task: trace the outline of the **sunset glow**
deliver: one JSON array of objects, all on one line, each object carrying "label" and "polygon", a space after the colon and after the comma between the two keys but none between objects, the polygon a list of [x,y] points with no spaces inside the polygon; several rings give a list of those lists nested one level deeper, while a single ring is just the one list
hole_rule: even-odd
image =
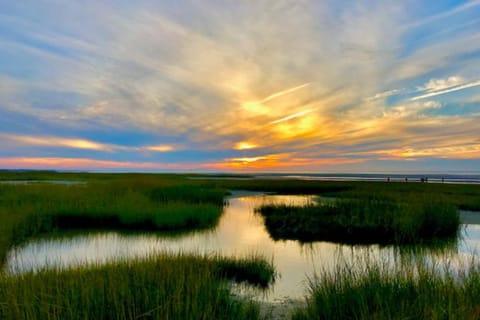
[{"label": "sunset glow", "polygon": [[21,169],[183,171],[347,172],[480,171],[480,0],[439,1],[391,1],[369,0],[348,3],[333,1],[185,1],[165,2],[139,1],[28,1],[2,1],[0,8],[0,168]]}]

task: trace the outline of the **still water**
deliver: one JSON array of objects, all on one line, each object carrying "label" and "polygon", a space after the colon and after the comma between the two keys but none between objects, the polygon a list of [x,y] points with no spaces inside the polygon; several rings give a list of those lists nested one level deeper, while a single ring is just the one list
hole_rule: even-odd
[{"label": "still water", "polygon": [[[301,299],[307,294],[307,276],[312,276],[318,271],[332,269],[340,260],[353,262],[367,254],[375,259],[390,260],[393,264],[401,254],[392,246],[382,247],[377,245],[361,246],[349,246],[326,242],[317,242],[309,244],[302,244],[296,241],[273,241],[264,227],[262,217],[254,212],[255,208],[265,203],[282,203],[300,205],[316,200],[311,196],[285,196],[254,193],[237,193],[230,197],[217,227],[215,229],[176,235],[168,235],[156,233],[142,233],[96,232],[67,235],[33,240],[10,251],[7,258],[6,271],[12,274],[50,267],[66,267],[91,263],[96,264],[119,259],[145,256],[159,252],[187,252],[214,254],[221,254],[229,256],[247,256],[253,254],[259,254],[273,261],[279,276],[272,288],[265,293],[257,294],[256,298],[266,301],[282,301],[286,299]],[[466,224],[462,228],[462,235],[457,243],[448,249],[448,253],[431,253],[426,255],[428,259],[451,261],[452,257],[457,260],[468,260],[475,254],[480,243],[480,225]]]}]

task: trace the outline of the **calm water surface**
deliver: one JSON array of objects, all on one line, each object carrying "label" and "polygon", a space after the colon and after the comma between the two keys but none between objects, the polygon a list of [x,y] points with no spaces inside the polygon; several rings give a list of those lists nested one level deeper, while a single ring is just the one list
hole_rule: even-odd
[{"label": "calm water surface", "polygon": [[[156,233],[138,234],[129,234],[114,232],[98,232],[53,238],[35,239],[9,252],[6,268],[8,273],[19,273],[49,267],[67,267],[80,264],[99,263],[130,257],[140,257],[159,252],[175,252],[218,253],[226,255],[244,256],[258,253],[273,261],[280,276],[268,293],[257,294],[256,298],[267,301],[280,301],[286,298],[293,299],[304,298],[307,288],[307,276],[312,276],[316,271],[333,268],[340,260],[353,261],[367,254],[375,259],[389,260],[393,262],[406,253],[400,253],[392,247],[381,247],[376,245],[364,246],[350,246],[324,242],[317,242],[305,245],[295,241],[273,241],[269,236],[264,226],[261,216],[254,213],[254,209],[262,204],[274,202],[300,205],[313,201],[313,196],[287,196],[238,193],[230,198],[218,226],[215,229],[173,236],[164,235]],[[427,259],[443,260],[450,259],[466,260],[476,253],[480,240],[480,225],[466,224],[463,228],[461,240],[445,253],[436,253],[426,254]]]}]

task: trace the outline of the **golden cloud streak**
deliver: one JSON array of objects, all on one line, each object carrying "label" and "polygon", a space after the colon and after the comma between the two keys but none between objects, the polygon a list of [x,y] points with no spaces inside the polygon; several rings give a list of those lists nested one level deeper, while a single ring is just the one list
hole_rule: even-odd
[{"label": "golden cloud streak", "polygon": [[162,152],[166,152],[173,151],[174,149],[174,147],[170,145],[154,145],[152,146],[147,146],[140,149],[142,149],[147,151]]},{"label": "golden cloud streak", "polygon": [[350,155],[362,155],[366,156],[373,155],[378,155],[382,157],[378,159],[389,160],[413,160],[422,158],[465,159],[476,159],[480,158],[480,144],[465,144],[467,145],[462,145],[443,147],[419,148],[411,147],[407,147],[396,149],[389,149],[366,152],[350,153]]},{"label": "golden cloud streak", "polygon": [[272,94],[260,101],[262,103],[264,103],[282,96],[292,93],[310,85],[310,83],[304,83],[304,84],[294,87],[284,90]]},{"label": "golden cloud streak", "polygon": [[75,139],[55,137],[40,137],[21,135],[16,136],[14,135],[4,135],[7,139],[11,140],[28,145],[44,146],[59,147],[63,147],[77,149],[81,149],[101,151],[111,151],[114,149],[111,145],[99,143],[93,141],[82,139]]},{"label": "golden cloud streak", "polygon": [[261,100],[251,100],[241,103],[244,110],[250,113],[261,115],[265,115],[271,113],[273,109],[266,105],[266,103],[273,100],[292,93],[302,89],[310,85],[310,83],[304,83],[304,84],[274,93]]},{"label": "golden cloud streak", "polygon": [[314,111],[313,109],[306,109],[308,110],[301,111],[285,117],[279,119],[274,121],[270,122],[270,124],[275,124],[287,121],[301,117],[310,113]]},{"label": "golden cloud streak", "polygon": [[14,141],[22,144],[35,146],[58,147],[77,149],[100,151],[112,151],[116,150],[133,151],[167,152],[176,150],[175,146],[164,144],[138,147],[132,146],[124,146],[112,144],[105,144],[85,139],[67,138],[47,136],[36,136],[18,135],[0,134],[0,137],[4,139]]}]

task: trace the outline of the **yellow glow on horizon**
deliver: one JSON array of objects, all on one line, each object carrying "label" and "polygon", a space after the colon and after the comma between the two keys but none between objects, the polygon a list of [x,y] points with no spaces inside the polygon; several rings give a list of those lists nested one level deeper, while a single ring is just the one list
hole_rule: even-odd
[{"label": "yellow glow on horizon", "polygon": [[256,162],[260,160],[264,160],[268,158],[269,157],[264,156],[260,156],[258,157],[248,157],[234,158],[230,161],[240,163],[247,164],[254,162]]},{"label": "yellow glow on horizon", "polygon": [[321,167],[342,164],[347,164],[363,162],[363,159],[333,158],[306,158],[296,157],[292,154],[286,153],[281,154],[272,154],[255,157],[248,157],[225,159],[224,162],[208,164],[208,167],[217,169],[228,170],[273,170],[287,168],[295,168],[299,169],[302,168]]}]

